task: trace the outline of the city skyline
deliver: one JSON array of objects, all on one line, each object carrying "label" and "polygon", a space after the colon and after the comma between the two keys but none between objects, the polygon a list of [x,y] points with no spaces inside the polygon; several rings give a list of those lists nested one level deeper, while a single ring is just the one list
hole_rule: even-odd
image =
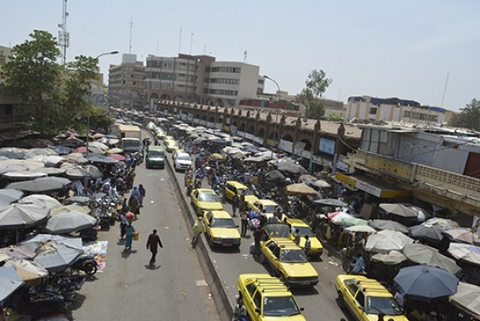
[{"label": "city skyline", "polygon": [[[151,0],[138,2],[127,0],[94,2],[68,0],[67,5],[67,30],[70,34],[70,46],[67,50],[67,62],[80,54],[94,56],[117,49],[121,54],[101,57],[100,66],[107,82],[109,64],[119,64],[123,53],[129,53],[130,37],[130,23],[132,22],[132,51],[143,63],[149,54],[174,57],[181,53],[196,55],[210,54],[220,61],[243,61],[260,67],[260,72],[276,80],[282,90],[295,94],[303,90],[308,73],[314,69],[323,69],[333,81],[323,97],[346,102],[349,96],[397,97],[417,101],[423,105],[441,106],[445,89],[444,108],[457,111],[475,98],[479,100],[480,74],[478,55],[480,47],[480,21],[477,17],[480,10],[480,3],[469,1],[454,4],[447,1],[392,1],[387,4],[382,1],[365,1],[361,3],[305,1],[301,5],[280,1],[229,1],[225,2],[207,1],[197,3],[183,0],[170,3],[159,3]],[[0,45],[12,47],[25,41],[34,29],[46,30],[57,36],[62,17],[62,0],[43,2],[24,0],[7,3],[0,15],[7,28],[0,29]],[[265,92],[274,94],[276,87],[272,82],[265,82]]]}]

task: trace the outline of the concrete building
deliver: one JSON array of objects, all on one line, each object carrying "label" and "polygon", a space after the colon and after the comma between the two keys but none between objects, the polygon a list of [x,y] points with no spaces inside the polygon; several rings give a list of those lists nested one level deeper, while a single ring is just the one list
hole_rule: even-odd
[{"label": "concrete building", "polygon": [[419,103],[415,101],[396,98],[376,98],[368,96],[354,96],[349,98],[346,113],[346,120],[351,121],[367,123],[394,122],[400,123],[429,124],[434,125],[448,123],[451,118],[454,114],[454,112],[439,107],[423,106]]},{"label": "concrete building", "polygon": [[207,78],[204,92],[211,98],[206,102],[211,105],[226,106],[238,106],[242,100],[254,98],[263,93],[264,85],[264,78],[259,75],[260,68],[254,65],[238,62],[222,62],[218,61],[211,64],[207,69],[206,78]]},{"label": "concrete building", "polygon": [[155,100],[161,99],[170,100],[181,102],[199,102],[205,99],[204,95],[205,73],[206,69],[216,58],[204,55],[196,56],[183,54],[179,54],[178,57],[161,57],[149,55],[146,60],[146,70],[145,87],[146,97],[152,105]]},{"label": "concrete building", "polygon": [[143,108],[145,101],[145,67],[143,62],[137,61],[135,54],[123,54],[122,59],[122,63],[118,65],[110,65],[109,72],[109,80],[108,95],[110,104],[117,107],[134,108],[134,109]]}]

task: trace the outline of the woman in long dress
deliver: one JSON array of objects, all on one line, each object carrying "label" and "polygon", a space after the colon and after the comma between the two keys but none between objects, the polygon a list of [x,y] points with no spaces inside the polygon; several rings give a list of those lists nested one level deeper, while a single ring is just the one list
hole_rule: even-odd
[{"label": "woman in long dress", "polygon": [[135,230],[130,221],[127,227],[126,226],[125,237],[126,237],[125,242],[125,251],[130,250],[131,250],[133,238],[133,236],[135,232]]}]

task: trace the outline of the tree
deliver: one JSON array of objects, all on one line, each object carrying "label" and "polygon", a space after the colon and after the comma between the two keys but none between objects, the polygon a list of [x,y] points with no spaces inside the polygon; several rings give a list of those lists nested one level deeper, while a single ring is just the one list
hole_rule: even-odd
[{"label": "tree", "polygon": [[459,127],[466,128],[471,130],[480,131],[480,101],[476,100],[477,99],[472,99],[471,103],[467,104],[465,108],[460,108],[461,112],[453,116],[450,121],[450,125],[454,127]]},{"label": "tree", "polygon": [[57,106],[57,95],[59,76],[61,68],[55,61],[60,55],[55,38],[49,33],[45,31],[35,30],[28,36],[32,39],[13,47],[10,59],[3,67],[3,71],[6,78],[5,88],[7,92],[18,99],[24,108],[24,114],[33,120],[33,128],[43,133],[52,127],[52,118],[48,116],[54,111]]},{"label": "tree", "polygon": [[306,87],[302,91],[297,97],[298,101],[306,106],[306,110],[305,115],[307,118],[318,119],[322,119],[324,115],[324,107],[319,99],[323,94],[331,83],[333,80],[326,78],[326,73],[322,70],[314,70],[309,74],[305,83]]}]

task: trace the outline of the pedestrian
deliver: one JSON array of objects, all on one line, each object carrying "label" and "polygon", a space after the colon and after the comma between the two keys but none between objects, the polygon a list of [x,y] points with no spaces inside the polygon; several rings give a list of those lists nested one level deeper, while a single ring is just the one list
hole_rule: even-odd
[{"label": "pedestrian", "polygon": [[236,212],[239,205],[239,198],[237,194],[236,193],[233,197],[232,202],[232,216],[234,217],[236,216]]},{"label": "pedestrian", "polygon": [[247,205],[245,197],[246,197],[246,192],[244,189],[241,193],[239,201],[239,207],[240,211],[242,211],[246,210]]},{"label": "pedestrian", "polygon": [[243,210],[240,215],[241,221],[241,234],[244,238],[247,234],[247,230],[248,216],[248,212],[245,210]]},{"label": "pedestrian", "polygon": [[155,264],[157,251],[158,251],[158,247],[159,245],[162,249],[163,247],[161,241],[156,229],[153,229],[153,233],[149,235],[146,245],[147,250],[150,250],[152,254],[149,264],[152,266]]},{"label": "pedestrian", "polygon": [[193,227],[193,237],[191,243],[194,247],[196,243],[200,234],[205,232],[206,230],[205,224],[204,223],[202,217],[198,217]]},{"label": "pedestrian", "polygon": [[245,305],[243,305],[243,301],[241,297],[238,296],[237,299],[237,305],[235,305],[233,315],[234,313],[234,321],[243,321],[248,319],[246,319],[247,315],[247,311]]},{"label": "pedestrian", "polygon": [[130,222],[126,228],[126,233],[125,246],[125,250],[123,251],[131,250],[132,246],[133,236],[135,232],[135,230],[131,222]]},{"label": "pedestrian", "polygon": [[294,240],[293,240],[296,245],[299,245],[300,243],[301,236],[300,235],[299,229],[297,228],[293,234],[294,238]]},{"label": "pedestrian", "polygon": [[126,231],[126,226],[127,228],[128,222],[127,217],[125,212],[121,212],[120,215],[120,229],[121,239],[123,239],[125,235]]},{"label": "pedestrian", "polygon": [[139,197],[139,206],[142,207],[143,207],[143,201],[146,195],[146,191],[143,185],[141,184],[140,183],[138,188],[140,196]]},{"label": "pedestrian", "polygon": [[257,227],[254,232],[254,254],[255,256],[259,255],[260,251],[260,244],[262,236],[261,232],[261,228],[259,227]]},{"label": "pedestrian", "polygon": [[310,240],[308,235],[305,235],[305,241],[304,250],[306,255],[307,253],[307,256],[310,251],[311,249],[311,240]]},{"label": "pedestrian", "polygon": [[137,186],[133,186],[133,187],[130,193],[131,197],[135,197],[138,200],[140,200],[140,192]]},{"label": "pedestrian", "polygon": [[140,213],[138,199],[133,196],[132,195],[129,199],[128,203],[130,211],[131,212],[135,214],[135,216],[139,215]]},{"label": "pedestrian", "polygon": [[117,191],[119,195],[123,196],[124,192],[124,187],[125,181],[122,176],[119,176],[116,181],[116,185]]}]

